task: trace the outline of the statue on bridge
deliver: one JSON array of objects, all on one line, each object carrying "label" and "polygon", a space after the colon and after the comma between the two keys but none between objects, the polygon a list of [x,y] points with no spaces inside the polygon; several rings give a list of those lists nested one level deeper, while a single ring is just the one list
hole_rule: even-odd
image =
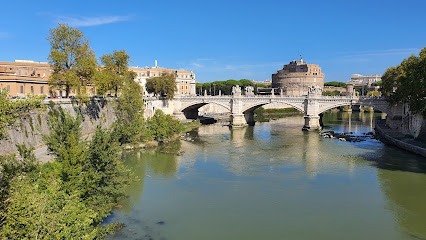
[{"label": "statue on bridge", "polygon": [[308,96],[321,96],[322,94],[322,90],[324,90],[320,87],[316,85],[311,85],[313,86],[308,87]]},{"label": "statue on bridge", "polygon": [[254,87],[252,86],[248,86],[246,87],[245,88],[245,95],[248,96],[254,96]]},{"label": "statue on bridge", "polygon": [[233,86],[232,89],[232,94],[235,96],[241,96],[241,87],[240,89],[239,85],[235,85],[237,86]]}]

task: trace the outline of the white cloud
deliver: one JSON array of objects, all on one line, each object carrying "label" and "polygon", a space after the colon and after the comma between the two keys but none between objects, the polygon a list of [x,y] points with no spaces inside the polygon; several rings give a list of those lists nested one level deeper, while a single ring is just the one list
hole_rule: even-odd
[{"label": "white cloud", "polygon": [[196,68],[202,68],[205,66],[201,64],[196,62],[192,62],[190,65]]},{"label": "white cloud", "polygon": [[370,57],[379,56],[384,56],[399,55],[403,55],[418,54],[420,50],[420,48],[405,48],[401,49],[393,49],[377,50],[363,51],[353,52],[349,52],[341,53],[347,56],[345,57],[363,57],[372,56]]},{"label": "white cloud", "polygon": [[75,17],[59,16],[58,18],[57,16],[57,21],[62,23],[66,23],[73,27],[84,27],[95,26],[113,23],[118,22],[127,21],[131,18],[128,16],[110,16],[90,17]]}]

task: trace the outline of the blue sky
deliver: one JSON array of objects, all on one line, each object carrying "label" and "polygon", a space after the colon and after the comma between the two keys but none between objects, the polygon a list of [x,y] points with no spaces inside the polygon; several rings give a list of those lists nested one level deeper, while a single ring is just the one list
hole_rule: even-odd
[{"label": "blue sky", "polygon": [[123,49],[128,51],[134,66],[153,66],[156,59],[160,67],[181,68],[195,71],[198,82],[245,78],[261,81],[272,78],[270,75],[292,60],[297,59],[301,53],[305,61],[321,65],[325,75],[325,81],[347,81],[353,73],[368,74],[382,74],[389,66],[396,65],[411,54],[418,54],[419,50],[426,45],[426,0],[388,1],[282,1],[259,0],[232,1],[205,1],[201,0],[193,1],[85,1],[19,1],[19,4],[2,4],[2,13],[0,17],[0,61],[13,61],[17,59],[28,59],[38,61],[46,61],[50,47],[46,39],[50,28],[54,28],[58,22],[65,23],[78,28],[84,32],[97,56]]}]

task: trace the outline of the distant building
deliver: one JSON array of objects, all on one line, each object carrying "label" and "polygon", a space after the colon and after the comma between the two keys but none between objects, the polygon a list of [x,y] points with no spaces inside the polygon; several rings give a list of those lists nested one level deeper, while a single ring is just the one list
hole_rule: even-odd
[{"label": "distant building", "polygon": [[[55,96],[65,96],[65,91],[57,90],[53,91],[48,84],[49,77],[53,71],[48,62],[36,62],[29,60],[15,60],[15,62],[0,62],[0,91],[6,89],[11,96],[23,97],[29,94]],[[163,73],[171,73],[175,75],[176,79],[177,90],[176,93],[183,95],[195,95],[195,74],[191,71],[162,68],[155,66],[156,67],[145,68],[131,67],[128,69],[137,73],[136,81],[143,87],[144,95],[148,95],[145,88],[146,80],[148,78],[160,76]],[[93,86],[87,89],[89,95],[95,95],[97,90]],[[72,91],[70,95],[76,95]]]},{"label": "distant building", "polygon": [[301,57],[300,61],[293,61],[286,65],[285,64],[282,70],[278,70],[276,74],[272,74],[272,88],[279,90],[277,92],[283,91],[283,95],[292,96],[300,96],[307,95],[309,86],[316,85],[322,88],[324,87],[324,73],[321,72],[321,68],[316,64],[307,64]]},{"label": "distant building", "polygon": [[350,84],[352,84],[356,86],[362,86],[366,85],[370,86],[370,85],[379,81],[381,81],[381,75],[376,75],[378,74],[372,75],[368,75],[354,74],[351,76],[351,80],[350,80],[345,83]]},{"label": "distant building", "polygon": [[250,81],[254,84],[256,84],[271,85],[272,83],[272,81],[268,79],[264,81],[256,81],[252,80]]},{"label": "distant building", "polygon": [[181,69],[174,69],[162,68],[157,66],[157,61],[155,61],[155,67],[138,68],[140,67],[130,67],[129,69],[137,73],[137,76],[135,80],[137,82],[142,86],[145,95],[149,95],[146,89],[146,79],[154,77],[158,77],[165,73],[172,74],[176,77],[176,81],[177,89],[176,93],[182,95],[196,95],[196,81],[195,75],[191,70],[191,72]]},{"label": "distant building", "polygon": [[50,89],[48,83],[48,79],[52,72],[48,63],[44,62],[36,62],[29,60],[15,60],[15,62],[0,62],[0,92],[4,89],[9,92],[11,96],[23,97],[28,94],[43,95],[50,95]]}]

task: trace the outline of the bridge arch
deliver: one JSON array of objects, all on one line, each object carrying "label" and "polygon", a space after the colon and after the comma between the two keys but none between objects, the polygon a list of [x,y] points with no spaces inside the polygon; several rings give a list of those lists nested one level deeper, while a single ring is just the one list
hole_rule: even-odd
[{"label": "bridge arch", "polygon": [[198,109],[204,106],[209,104],[213,104],[218,105],[224,108],[230,112],[231,112],[231,108],[230,104],[225,104],[220,102],[210,101],[200,101],[196,102],[193,102],[183,106],[183,107],[179,109],[179,112],[182,112],[188,120],[189,119],[197,119],[198,115]]},{"label": "bridge arch", "polygon": [[252,112],[258,108],[268,104],[283,104],[288,105],[297,110],[303,113],[305,112],[305,110],[303,106],[299,106],[295,104],[290,102],[276,101],[269,101],[265,102],[261,102],[253,104],[250,105],[244,108],[242,112],[245,113],[247,113]]},{"label": "bridge arch", "polygon": [[319,113],[322,113],[328,110],[339,107],[349,105],[359,105],[364,106],[371,107],[384,113],[387,113],[388,111],[387,105],[381,106],[383,105],[373,103],[369,101],[363,102],[365,101],[357,101],[355,102],[339,102],[334,104],[328,105],[319,109]]}]

